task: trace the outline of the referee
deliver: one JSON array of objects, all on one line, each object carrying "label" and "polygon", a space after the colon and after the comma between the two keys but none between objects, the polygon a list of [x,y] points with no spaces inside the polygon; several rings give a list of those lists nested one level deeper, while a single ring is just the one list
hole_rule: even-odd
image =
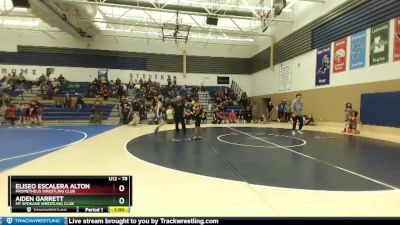
[{"label": "referee", "polygon": [[182,125],[182,129],[185,136],[186,134],[186,129],[184,117],[185,117],[185,106],[182,100],[182,97],[178,95],[176,98],[176,101],[174,105],[173,104],[174,114],[174,119],[176,127],[175,131],[176,131],[177,134],[179,134],[179,123],[183,124]]}]

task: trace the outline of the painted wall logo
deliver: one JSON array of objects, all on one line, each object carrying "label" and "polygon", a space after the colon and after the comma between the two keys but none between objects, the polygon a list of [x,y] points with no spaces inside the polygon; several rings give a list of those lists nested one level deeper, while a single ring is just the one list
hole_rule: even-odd
[{"label": "painted wall logo", "polygon": [[13,68],[12,69],[2,68],[1,69],[1,74],[5,75],[10,74],[14,74],[19,75],[19,73],[22,73],[22,75],[28,75],[31,70],[31,75],[37,75],[38,72],[37,69],[27,70],[29,69],[24,69],[22,68],[18,70]]},{"label": "painted wall logo", "polygon": [[316,86],[324,85],[328,85],[330,82],[330,63],[331,51],[331,47],[332,46],[328,45],[317,49],[317,61],[316,66],[317,64],[316,73]]},{"label": "painted wall logo", "polygon": [[385,22],[385,23],[380,24],[371,28],[371,34],[370,53],[370,65],[375,65],[388,62],[389,56],[389,22]]},{"label": "painted wall logo", "polygon": [[400,17],[397,17],[395,20],[395,29],[394,36],[395,34],[394,41],[394,50],[393,61],[399,61],[400,59]]},{"label": "painted wall logo", "polygon": [[338,72],[342,72],[346,70],[347,52],[347,38],[344,38],[335,42],[334,43],[334,59],[333,72],[338,73]]}]

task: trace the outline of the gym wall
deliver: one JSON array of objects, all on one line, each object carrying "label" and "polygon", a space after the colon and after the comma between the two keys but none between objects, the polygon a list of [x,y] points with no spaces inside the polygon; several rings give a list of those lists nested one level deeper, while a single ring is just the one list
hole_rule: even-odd
[{"label": "gym wall", "polygon": [[[400,87],[400,79],[393,80],[351,85],[319,89],[300,91],[303,97],[304,103],[304,114],[312,114],[317,122],[343,122],[344,118],[344,107],[346,102],[352,102],[354,109],[360,112],[361,99],[361,95],[365,93],[375,93],[399,91]],[[260,115],[266,112],[265,105],[263,101],[264,98],[271,98],[275,107],[279,104],[282,99],[286,99],[292,101],[295,97],[297,91],[293,92],[282,93],[252,97],[250,98],[259,106],[258,110]],[[277,111],[274,107],[273,119],[277,119]],[[379,114],[375,116],[380,116]]]}]

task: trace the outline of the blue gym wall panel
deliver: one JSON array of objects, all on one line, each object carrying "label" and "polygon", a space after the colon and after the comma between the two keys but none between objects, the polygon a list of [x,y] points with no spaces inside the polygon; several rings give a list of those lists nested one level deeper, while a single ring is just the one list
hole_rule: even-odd
[{"label": "blue gym wall panel", "polygon": [[315,49],[337,40],[367,29],[382,22],[388,21],[400,15],[400,0],[369,0],[355,8],[323,24],[312,31],[312,48]]},{"label": "blue gym wall panel", "polygon": [[140,70],[145,70],[147,66],[147,62],[146,59],[140,58],[120,57],[110,56],[90,55],[68,54],[33,52],[0,52],[0,64],[21,65],[53,66],[79,67],[92,68],[104,68],[117,69]]},{"label": "blue gym wall panel", "polygon": [[361,107],[360,118],[363,124],[372,125],[392,127],[400,127],[400,92],[389,92],[385,93],[370,93],[361,95]]}]

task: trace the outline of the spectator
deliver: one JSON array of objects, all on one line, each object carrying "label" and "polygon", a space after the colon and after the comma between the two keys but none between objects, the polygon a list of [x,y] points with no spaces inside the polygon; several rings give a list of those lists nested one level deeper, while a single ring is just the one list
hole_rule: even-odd
[{"label": "spectator", "polygon": [[348,102],[347,104],[346,102],[344,113],[345,111],[345,116],[344,120],[345,122],[344,127],[344,131],[342,132],[346,132],[348,127],[350,126],[350,122],[352,115],[353,110],[352,109],[352,103]]},{"label": "spectator", "polygon": [[221,124],[222,122],[222,117],[221,117],[219,112],[216,110],[213,112],[213,119],[212,123],[215,124]]},{"label": "spectator", "polygon": [[229,123],[235,123],[236,121],[236,115],[234,111],[235,110],[231,110],[231,111],[229,115]]},{"label": "spectator", "polygon": [[66,93],[65,96],[64,108],[66,109],[70,109],[72,106],[72,98],[69,93]]},{"label": "spectator", "polygon": [[168,109],[166,111],[167,123],[169,124],[173,124],[174,120],[174,115],[173,111],[172,106],[168,106]]},{"label": "spectator", "polygon": [[285,105],[285,122],[286,122],[290,123],[291,121],[291,113],[292,115],[291,108],[291,102],[289,101],[287,101]]},{"label": "spectator", "polygon": [[207,112],[204,112],[201,118],[201,120],[203,124],[207,124]]},{"label": "spectator", "polygon": [[299,128],[298,132],[299,134],[303,134],[302,128],[303,126],[303,111],[304,105],[301,94],[299,92],[297,95],[296,93],[296,98],[292,101],[291,110],[293,113],[292,117],[293,119],[293,129],[292,134],[295,135],[295,132],[297,121],[299,121]]},{"label": "spectator", "polygon": [[285,118],[285,112],[286,100],[284,99],[279,103],[278,108],[278,116],[277,121],[280,122],[283,117],[283,121]]},{"label": "spectator", "polygon": [[347,132],[350,133],[358,134],[360,133],[358,129],[357,131],[358,117],[358,111],[353,110],[351,116],[349,126],[347,129]]},{"label": "spectator", "polygon": [[5,113],[6,119],[6,121],[10,122],[13,125],[15,125],[16,115],[17,110],[14,104],[9,104],[6,109]]},{"label": "spectator", "polygon": [[59,84],[63,84],[67,81],[66,80],[63,76],[64,75],[60,74],[57,80],[61,83]]},{"label": "spectator", "polygon": [[238,115],[239,124],[240,123],[244,123],[244,113],[242,109],[240,109]]},{"label": "spectator", "polygon": [[253,102],[251,111],[252,113],[252,117],[254,120],[257,119],[258,113],[258,108],[257,104]]},{"label": "spectator", "polygon": [[266,122],[269,123],[270,123],[272,119],[272,115],[273,107],[274,107],[272,103],[272,101],[271,99],[268,103],[267,107],[267,111]]},{"label": "spectator", "polygon": [[93,114],[93,120],[95,125],[97,124],[101,125],[102,124],[102,120],[103,114],[102,116],[103,108],[103,103],[101,99],[97,97],[96,97],[93,108],[94,109]]},{"label": "spectator", "polygon": [[77,99],[76,105],[77,111],[78,112],[80,112],[83,107],[84,107],[85,103],[82,95],[79,95]]},{"label": "spectator", "polygon": [[312,114],[308,114],[310,115],[305,115],[303,116],[304,124],[305,125],[313,125],[314,123],[314,119]]},{"label": "spectator", "polygon": [[247,106],[246,111],[244,113],[244,119],[247,123],[251,123],[252,119],[252,113],[250,109],[250,106]]},{"label": "spectator", "polygon": [[54,97],[55,105],[56,108],[63,108],[64,104],[64,97],[59,96],[55,96],[57,97]]},{"label": "spectator", "polygon": [[18,111],[19,119],[21,125],[24,125],[27,120],[26,108],[25,104],[21,103],[19,103],[19,107]]}]

